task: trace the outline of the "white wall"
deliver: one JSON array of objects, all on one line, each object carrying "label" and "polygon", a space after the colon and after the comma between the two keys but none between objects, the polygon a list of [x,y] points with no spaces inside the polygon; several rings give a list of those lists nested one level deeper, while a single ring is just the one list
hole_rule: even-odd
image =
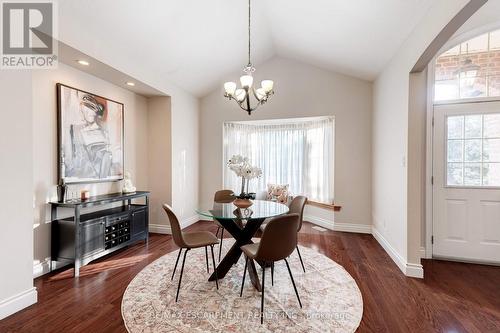
[{"label": "white wall", "polygon": [[407,160],[408,156],[409,92],[409,73],[426,48],[452,18],[468,1],[464,0],[436,2],[422,21],[414,30],[376,80],[374,84],[373,143],[373,195],[373,224],[375,236],[383,245],[405,274],[417,276],[423,273],[420,263],[420,222],[416,229],[413,225],[408,228],[408,177]]},{"label": "white wall", "polygon": [[[34,267],[36,276],[41,272],[47,272],[50,255],[50,208],[47,202],[56,198],[57,172],[57,128],[56,83],[61,83],[124,103],[124,144],[125,170],[130,172],[135,186],[140,190],[148,190],[148,124],[147,99],[115,85],[60,63],[57,70],[41,70],[33,71],[33,119],[35,125],[33,129],[33,166],[32,171],[34,180],[35,198],[34,239]],[[117,192],[121,191],[121,181],[83,185],[70,185],[70,190],[79,193],[81,189],[89,189],[92,195]],[[60,214],[72,214],[67,210],[60,210]]]},{"label": "white wall", "polygon": [[[371,224],[371,127],[372,83],[328,71],[298,62],[282,58],[274,58],[257,67],[255,83],[266,78],[273,79],[275,83],[275,94],[268,103],[257,110],[250,117],[237,106],[234,101],[227,101],[223,96],[222,86],[201,99],[200,120],[200,198],[207,202],[211,200],[215,191],[221,189],[223,184],[222,173],[223,164],[222,157],[222,125],[224,121],[271,119],[316,116],[335,116],[335,178],[334,185],[335,203],[342,206],[342,210],[335,217],[335,223],[351,223],[367,225]],[[333,212],[308,207],[307,215],[313,215],[333,222]],[[236,72],[220,81],[237,80],[242,73]]]},{"label": "white wall", "polygon": [[458,30],[451,39],[457,41],[456,37],[460,38],[460,37],[471,33],[473,34],[464,38],[471,38],[482,33],[488,32],[492,30],[500,29],[500,0],[488,0],[488,2],[483,6],[473,15]]},{"label": "white wall", "polygon": [[0,100],[2,104],[0,111],[2,119],[2,129],[0,133],[0,187],[0,200],[2,207],[0,214],[0,319],[36,302],[37,296],[32,280],[33,260],[33,173],[32,168],[33,156],[32,135],[33,129],[33,119],[31,97],[31,73],[27,71],[5,71],[0,72]]}]

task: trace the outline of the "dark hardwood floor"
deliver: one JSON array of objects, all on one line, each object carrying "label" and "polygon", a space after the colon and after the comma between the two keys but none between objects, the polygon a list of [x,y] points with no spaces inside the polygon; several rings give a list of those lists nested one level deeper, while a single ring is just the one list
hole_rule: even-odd
[{"label": "dark hardwood floor", "polygon": [[[315,249],[344,266],[357,282],[363,295],[364,307],[363,319],[358,332],[500,332],[500,267],[496,267],[430,260],[424,261],[425,279],[414,279],[405,277],[372,236],[368,235],[327,231],[321,232],[314,230],[309,223],[305,223],[299,237],[301,244]],[[170,236],[153,234],[148,247],[141,243],[83,267],[80,278],[72,278],[72,269],[63,269],[34,280],[38,293],[38,303],[1,321],[0,332],[125,332],[120,310],[122,296],[127,285],[140,270],[160,256],[176,249]],[[211,222],[199,222],[187,230],[216,230]]]}]

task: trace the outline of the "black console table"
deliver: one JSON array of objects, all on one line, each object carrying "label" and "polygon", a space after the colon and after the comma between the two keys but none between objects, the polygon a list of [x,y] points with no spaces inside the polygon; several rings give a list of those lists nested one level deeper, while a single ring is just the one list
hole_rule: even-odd
[{"label": "black console table", "polygon": [[[62,202],[50,202],[51,208],[52,233],[51,250],[51,270],[54,263],[60,264],[69,263],[74,263],[74,277],[79,276],[79,269],[91,261],[141,240],[148,242],[149,210],[149,192],[138,191],[130,194],[117,193],[94,196],[86,200],[70,200]],[[82,209],[95,206],[112,204],[121,201],[121,206],[102,209],[88,213],[82,214]],[[63,208],[70,208],[74,210],[74,216],[58,219],[57,214],[58,207]],[[141,204],[132,203],[132,199],[144,199],[145,203]]]}]

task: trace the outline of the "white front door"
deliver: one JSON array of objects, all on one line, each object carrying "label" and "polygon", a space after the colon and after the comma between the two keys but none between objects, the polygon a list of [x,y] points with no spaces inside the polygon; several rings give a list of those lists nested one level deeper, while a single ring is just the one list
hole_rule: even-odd
[{"label": "white front door", "polygon": [[434,106],[433,163],[433,256],[445,258],[493,263],[500,263],[500,102],[485,102],[483,103],[472,103]]}]

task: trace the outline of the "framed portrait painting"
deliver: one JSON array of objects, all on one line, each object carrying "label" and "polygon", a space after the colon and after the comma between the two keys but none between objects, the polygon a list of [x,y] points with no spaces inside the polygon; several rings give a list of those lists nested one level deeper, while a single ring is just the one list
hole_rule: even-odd
[{"label": "framed portrait painting", "polygon": [[58,83],[57,88],[58,122],[58,166],[59,178],[68,184],[75,183],[85,183],[115,181],[122,180],[124,172],[124,104],[103,97]]}]

